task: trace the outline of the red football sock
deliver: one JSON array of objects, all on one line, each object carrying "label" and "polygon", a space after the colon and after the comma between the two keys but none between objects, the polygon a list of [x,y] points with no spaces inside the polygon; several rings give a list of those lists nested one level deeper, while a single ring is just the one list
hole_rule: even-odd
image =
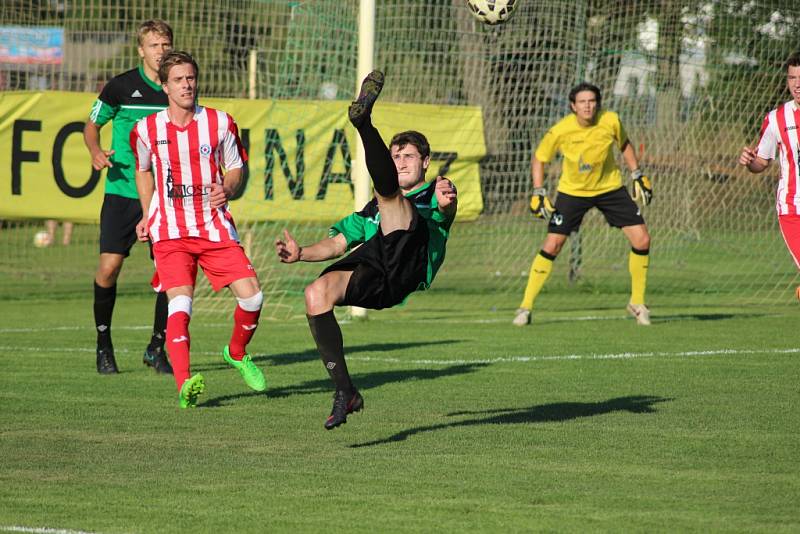
[{"label": "red football sock", "polygon": [[234,326],[231,338],[229,344],[229,354],[235,360],[240,361],[244,357],[247,345],[253,336],[258,325],[261,310],[253,311],[247,311],[241,308],[238,304],[234,313]]},{"label": "red football sock", "polygon": [[169,315],[167,320],[166,337],[166,346],[173,369],[175,381],[179,391],[183,384],[190,376],[190,337],[188,328],[190,317],[187,313],[180,311]]}]

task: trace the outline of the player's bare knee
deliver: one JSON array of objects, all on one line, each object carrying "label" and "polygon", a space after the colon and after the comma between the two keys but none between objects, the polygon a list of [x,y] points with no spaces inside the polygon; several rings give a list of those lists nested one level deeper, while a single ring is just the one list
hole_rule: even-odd
[{"label": "player's bare knee", "polygon": [[305,288],[305,301],[307,313],[310,315],[316,315],[328,311],[325,297],[327,284],[323,278],[319,278],[310,284]]},{"label": "player's bare knee", "polygon": [[260,285],[256,277],[250,277],[237,280],[235,282],[231,283],[229,287],[235,298],[240,299],[263,298],[261,291]]},{"label": "player's bare knee", "polygon": [[650,236],[646,232],[643,236],[636,240],[632,244],[633,248],[640,250],[650,250]]},{"label": "player's bare knee", "polygon": [[562,249],[564,241],[552,241],[546,240],[541,247],[541,250],[551,256],[557,257]]},{"label": "player's bare knee", "polygon": [[651,241],[650,236],[646,229],[642,229],[642,231],[638,231],[633,233],[629,236],[629,240],[631,245],[634,249],[641,250],[649,250]]},{"label": "player's bare knee", "polygon": [[103,287],[110,287],[116,283],[122,266],[118,266],[100,265],[96,271],[95,280],[97,284]]}]

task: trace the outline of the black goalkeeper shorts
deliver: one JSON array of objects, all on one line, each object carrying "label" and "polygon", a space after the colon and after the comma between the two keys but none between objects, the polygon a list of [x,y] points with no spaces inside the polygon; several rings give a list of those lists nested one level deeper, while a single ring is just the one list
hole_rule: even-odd
[{"label": "black goalkeeper shorts", "polygon": [[389,308],[399,303],[425,283],[427,276],[429,234],[425,220],[420,217],[412,203],[413,213],[411,224],[407,230],[397,230],[385,236],[379,229],[378,233],[344,258],[327,267],[320,276],[333,271],[352,271],[344,299],[340,304],[375,309]]},{"label": "black goalkeeper shorts", "polygon": [[575,196],[559,192],[555,202],[555,210],[551,215],[548,227],[548,233],[567,235],[578,230],[587,211],[594,207],[598,208],[603,214],[609,225],[616,228],[644,224],[645,222],[637,205],[633,200],[625,187],[592,197],[585,197]]},{"label": "black goalkeeper shorts", "polygon": [[111,194],[105,194],[100,216],[100,235],[99,239],[100,253],[109,253],[120,254],[128,258],[132,246],[137,242],[136,225],[141,221],[142,215],[141,205],[139,199],[133,199]]}]

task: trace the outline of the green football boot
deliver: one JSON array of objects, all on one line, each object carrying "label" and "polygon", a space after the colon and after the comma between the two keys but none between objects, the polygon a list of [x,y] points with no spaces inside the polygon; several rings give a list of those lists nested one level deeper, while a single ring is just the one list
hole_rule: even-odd
[{"label": "green football boot", "polygon": [[250,355],[246,353],[241,361],[234,360],[230,355],[228,346],[226,345],[223,350],[223,359],[233,367],[239,371],[246,384],[253,390],[261,392],[267,390],[267,383],[262,371],[253,363]]},{"label": "green football boot", "polygon": [[205,387],[204,382],[204,377],[200,374],[195,374],[195,375],[186,380],[181,387],[179,394],[180,408],[189,408],[196,407],[197,403],[197,397],[204,392]]}]

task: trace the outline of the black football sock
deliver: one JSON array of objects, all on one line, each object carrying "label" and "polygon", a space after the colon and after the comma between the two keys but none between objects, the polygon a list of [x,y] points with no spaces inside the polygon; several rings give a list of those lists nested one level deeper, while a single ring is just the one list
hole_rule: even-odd
[{"label": "black football sock", "polygon": [[392,196],[398,192],[399,186],[397,170],[390,151],[383,142],[377,129],[373,126],[369,117],[357,128],[364,145],[367,169],[372,179],[376,192],[380,195],[386,197]]},{"label": "black football sock", "polygon": [[155,305],[153,331],[151,339],[147,349],[149,351],[154,351],[158,349],[163,349],[165,342],[166,326],[168,314],[168,300],[165,292],[159,292],[157,296]]},{"label": "black football sock", "polygon": [[346,364],[344,354],[342,333],[334,314],[332,310],[325,313],[313,316],[307,315],[309,326],[322,360],[337,390],[353,393],[354,389]]},{"label": "black football sock", "polygon": [[97,335],[97,344],[98,348],[112,348],[111,331],[111,322],[116,296],[116,284],[108,288],[101,287],[95,281],[94,286],[94,313]]}]

